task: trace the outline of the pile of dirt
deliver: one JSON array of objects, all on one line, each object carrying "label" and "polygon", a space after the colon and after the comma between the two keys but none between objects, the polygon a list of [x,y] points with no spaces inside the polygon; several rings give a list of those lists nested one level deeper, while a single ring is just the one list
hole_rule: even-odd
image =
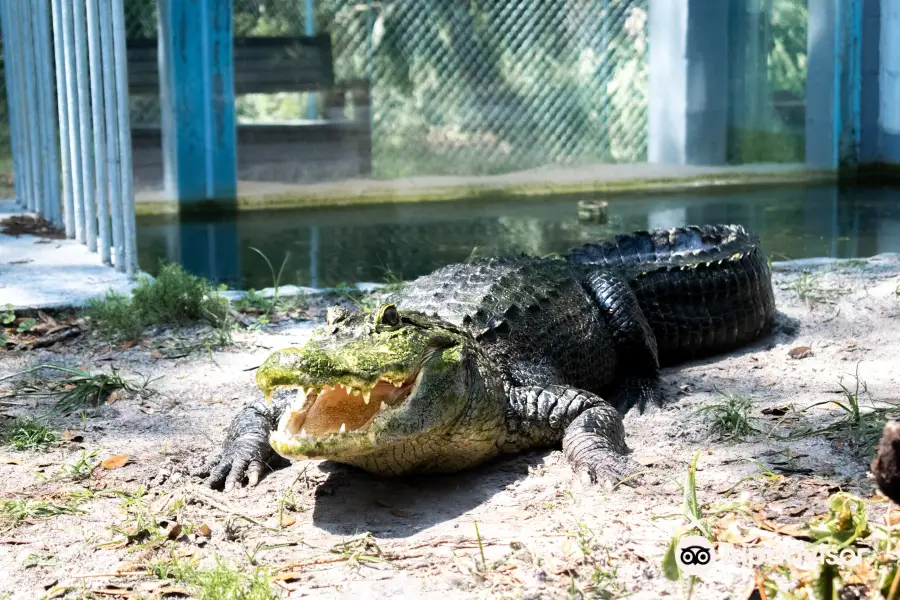
[{"label": "pile of dirt", "polygon": [[65,239],[65,232],[43,217],[42,216],[20,215],[16,215],[0,220],[0,233],[18,238],[20,235],[32,235],[47,239]]}]

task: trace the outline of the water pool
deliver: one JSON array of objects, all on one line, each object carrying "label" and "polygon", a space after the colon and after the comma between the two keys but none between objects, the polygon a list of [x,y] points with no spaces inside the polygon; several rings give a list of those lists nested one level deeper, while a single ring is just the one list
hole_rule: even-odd
[{"label": "water pool", "polygon": [[900,186],[822,186],[710,191],[603,197],[609,201],[609,222],[604,225],[580,224],[575,210],[579,197],[504,198],[469,201],[243,212],[229,219],[180,220],[176,217],[143,217],[138,220],[139,267],[154,274],[161,258],[181,263],[193,272],[229,286],[258,289],[272,285],[272,277],[263,259],[250,247],[261,249],[278,268],[286,254],[290,254],[282,282],[321,287],[364,281],[383,281],[388,271],[407,280],[470,256],[522,251],[539,255],[564,251],[573,246],[631,230],[705,223],[739,223],[759,234],[767,253],[777,259],[825,256],[848,258],[900,251]]}]

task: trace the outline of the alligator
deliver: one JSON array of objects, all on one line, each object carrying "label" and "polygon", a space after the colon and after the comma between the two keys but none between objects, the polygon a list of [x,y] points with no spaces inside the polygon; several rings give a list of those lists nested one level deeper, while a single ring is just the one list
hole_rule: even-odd
[{"label": "alligator", "polygon": [[220,452],[194,473],[227,491],[245,481],[255,486],[264,472],[301,459],[329,459],[381,475],[452,472],[470,468],[500,455],[560,445],[576,475],[588,483],[639,482],[641,474],[626,445],[623,415],[636,406],[642,412],[664,405],[659,368],[744,346],[770,330],[776,319],[770,269],[757,238],[738,225],[705,225],[637,232],[571,249],[566,256],[513,256],[486,258],[446,266],[409,283],[372,310],[351,311],[337,306],[328,309],[326,324],[316,330],[305,345],[276,350],[257,370],[257,383],[266,397],[243,408],[233,419]]}]

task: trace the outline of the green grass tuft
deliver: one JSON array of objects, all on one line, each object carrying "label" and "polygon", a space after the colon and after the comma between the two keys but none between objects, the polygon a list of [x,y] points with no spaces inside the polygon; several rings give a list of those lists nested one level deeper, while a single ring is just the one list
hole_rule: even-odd
[{"label": "green grass tuft", "polygon": [[224,598],[239,600],[272,600],[279,597],[271,587],[269,579],[265,572],[257,568],[250,571],[236,569],[225,563],[217,555],[215,567],[207,570],[198,569],[195,563],[189,559],[176,557],[174,553],[168,560],[158,562],[152,565],[151,570],[158,578],[172,580],[189,587],[199,600],[218,600]]},{"label": "green grass tuft", "polygon": [[163,264],[155,280],[143,279],[133,293],[132,303],[146,324],[158,324],[183,326],[199,321],[219,322],[227,316],[228,304],[227,300],[219,295],[206,281],[187,272],[178,264]]},{"label": "green grass tuft", "polygon": [[134,307],[130,298],[109,289],[105,296],[89,299],[85,313],[92,321],[95,330],[107,339],[121,338],[131,340],[139,338],[144,329],[144,323],[140,314]]},{"label": "green grass tuft", "polygon": [[19,451],[40,451],[45,450],[59,439],[59,435],[46,424],[32,417],[17,419],[3,425],[0,429],[0,442]]},{"label": "green grass tuft", "polygon": [[703,406],[695,412],[699,414],[709,417],[710,432],[725,438],[739,438],[754,433],[756,429],[751,422],[750,412],[753,407],[753,402],[749,397],[733,394],[723,394],[725,400],[719,403]]},{"label": "green grass tuft", "polygon": [[190,274],[177,264],[163,264],[156,279],[143,278],[129,297],[110,291],[103,297],[92,299],[85,312],[96,325],[98,331],[107,338],[133,340],[138,338],[146,327],[152,325],[169,325],[181,327],[198,322],[207,322],[215,326],[224,326],[228,321],[229,303],[206,280]]},{"label": "green grass tuft", "polygon": [[145,379],[140,385],[121,376],[115,367],[111,367],[110,371],[97,373],[50,364],[42,364],[12,376],[19,376],[31,374],[47,369],[64,373],[64,377],[52,381],[37,379],[20,385],[20,392],[24,395],[52,397],[56,398],[56,408],[63,412],[70,412],[85,406],[96,406],[108,400],[110,395],[115,392],[144,395],[152,394],[153,390],[149,387],[150,379]]},{"label": "green grass tuft", "polygon": [[73,505],[59,504],[43,500],[13,499],[0,500],[0,530],[16,527],[22,522],[26,520],[44,519],[66,514],[81,514],[85,512]]}]

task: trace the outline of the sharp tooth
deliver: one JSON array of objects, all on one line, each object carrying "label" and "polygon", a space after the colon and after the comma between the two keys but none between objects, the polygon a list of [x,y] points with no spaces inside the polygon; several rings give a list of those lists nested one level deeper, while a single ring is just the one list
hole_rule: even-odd
[{"label": "sharp tooth", "polygon": [[388,407],[384,401],[382,401],[380,407],[380,411],[383,411],[387,409]]},{"label": "sharp tooth", "polygon": [[397,382],[394,382],[393,385],[398,388],[403,386],[403,382],[401,381]]},{"label": "sharp tooth", "polygon": [[343,422],[339,430],[339,433],[342,434],[346,433],[346,424],[344,423]]},{"label": "sharp tooth", "polygon": [[365,404],[369,404],[370,400],[371,391],[366,391],[362,393],[362,396]]},{"label": "sharp tooth", "polygon": [[362,394],[361,390],[353,388],[351,388],[352,394],[352,395],[356,396],[360,396]]}]

